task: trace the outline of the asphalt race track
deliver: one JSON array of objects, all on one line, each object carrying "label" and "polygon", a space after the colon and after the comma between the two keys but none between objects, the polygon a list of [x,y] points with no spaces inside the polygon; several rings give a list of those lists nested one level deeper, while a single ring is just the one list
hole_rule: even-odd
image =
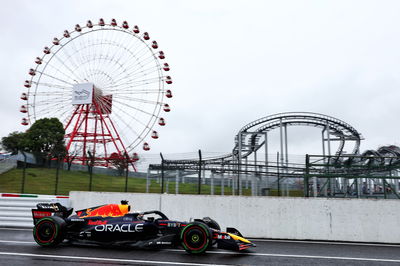
[{"label": "asphalt race track", "polygon": [[180,249],[146,250],[125,249],[96,246],[63,244],[55,248],[44,248],[39,246],[34,242],[31,229],[0,228],[0,265],[44,265],[75,265],[79,266],[96,265],[400,265],[400,245],[368,244],[301,241],[269,240],[254,240],[257,247],[242,253],[213,249],[202,255],[191,255]]}]

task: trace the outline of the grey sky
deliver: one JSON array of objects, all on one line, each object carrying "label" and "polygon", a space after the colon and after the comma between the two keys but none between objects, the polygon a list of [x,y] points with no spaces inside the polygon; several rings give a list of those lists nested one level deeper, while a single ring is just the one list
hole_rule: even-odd
[{"label": "grey sky", "polygon": [[[28,77],[27,70],[33,66],[35,57],[41,55],[43,47],[49,44],[53,37],[60,36],[64,29],[72,29],[75,24],[84,23],[89,19],[96,21],[102,16],[107,22],[113,17],[119,22],[126,20],[132,25],[136,24],[151,34],[165,52],[171,68],[173,99],[169,101],[172,111],[166,115],[167,125],[159,131],[161,139],[149,142],[152,148],[151,153],[162,151],[166,153],[191,152],[200,148],[206,151],[227,152],[232,149],[234,134],[245,124],[259,118],[276,113],[290,111],[306,111],[322,113],[336,117],[354,126],[366,139],[361,146],[361,150],[388,144],[400,144],[398,134],[400,127],[398,122],[400,91],[399,61],[400,53],[400,1],[217,1],[2,1],[0,12],[0,63],[2,96],[0,100],[2,126],[0,130],[0,136],[5,136],[11,131],[27,129],[19,124],[23,116],[18,110],[22,102],[19,97],[24,90],[23,83]],[[313,130],[289,130],[289,140],[293,145],[289,153],[303,154],[320,145],[320,140]]]}]

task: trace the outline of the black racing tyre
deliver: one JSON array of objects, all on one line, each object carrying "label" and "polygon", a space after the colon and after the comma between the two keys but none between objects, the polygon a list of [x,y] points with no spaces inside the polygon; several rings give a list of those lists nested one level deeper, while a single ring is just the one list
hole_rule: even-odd
[{"label": "black racing tyre", "polygon": [[203,253],[207,250],[210,245],[212,241],[212,237],[210,228],[206,224],[198,222],[194,222],[189,224],[183,228],[180,235],[181,243],[186,252],[193,254],[198,254]]},{"label": "black racing tyre", "polygon": [[[209,217],[203,217],[202,222],[206,224],[209,227],[216,230],[221,231],[221,228],[219,224],[214,220]],[[211,249],[213,245],[214,246],[217,242],[217,240],[212,240],[212,245],[210,245],[210,247]]]},{"label": "black racing tyre", "polygon": [[62,218],[55,216],[46,217],[39,220],[35,225],[33,231],[33,236],[36,242],[40,245],[46,247],[53,247],[57,245],[63,241],[65,236],[66,226],[66,222]]}]

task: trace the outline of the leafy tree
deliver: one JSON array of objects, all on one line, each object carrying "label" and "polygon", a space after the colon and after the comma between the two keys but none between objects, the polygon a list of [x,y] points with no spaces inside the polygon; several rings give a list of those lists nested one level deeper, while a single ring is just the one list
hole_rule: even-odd
[{"label": "leafy tree", "polygon": [[24,148],[25,142],[26,134],[22,132],[16,132],[16,131],[11,133],[7,136],[2,138],[1,143],[2,148],[7,151],[12,153],[13,154],[17,154],[18,152],[18,150],[25,150],[25,146]]},{"label": "leafy tree", "polygon": [[47,158],[48,160],[51,158],[57,158],[59,159],[65,157],[66,151],[64,143],[64,139],[65,131],[63,126],[61,122],[56,118],[44,118],[38,120],[27,130],[26,134],[26,138],[24,138],[24,144],[27,150],[31,152],[37,156],[41,158]]}]

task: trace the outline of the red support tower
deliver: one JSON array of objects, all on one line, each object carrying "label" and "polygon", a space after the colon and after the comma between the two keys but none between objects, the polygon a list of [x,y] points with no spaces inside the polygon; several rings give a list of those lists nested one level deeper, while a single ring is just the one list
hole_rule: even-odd
[{"label": "red support tower", "polygon": [[78,84],[73,88],[73,96],[74,98],[72,103],[76,106],[65,127],[66,150],[70,151],[73,143],[81,144],[80,154],[76,154],[74,158],[74,162],[78,162],[83,165],[87,165],[92,158],[94,161],[94,165],[110,167],[110,160],[118,158],[129,160],[128,161],[136,171],[133,161],[130,157],[110,116],[112,112],[112,95],[107,95],[103,96],[100,89],[95,88],[93,84],[88,83]]}]

